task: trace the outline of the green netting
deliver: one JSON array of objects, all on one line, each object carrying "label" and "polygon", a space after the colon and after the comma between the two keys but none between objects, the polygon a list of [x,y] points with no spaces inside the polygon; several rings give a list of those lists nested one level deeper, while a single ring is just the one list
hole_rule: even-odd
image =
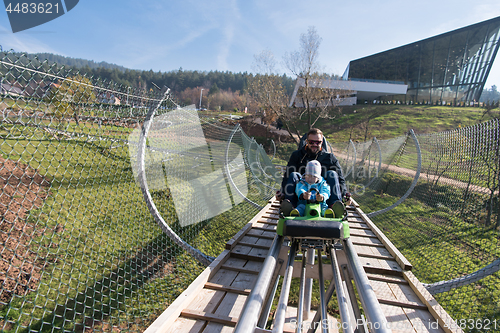
[{"label": "green netting", "polygon": [[[215,257],[224,249],[225,243],[264,206],[274,193],[277,181],[274,168],[261,148],[235,125],[200,117],[190,108],[181,109],[162,91],[137,90],[88,77],[53,64],[0,52],[1,91],[0,224],[1,249],[0,274],[0,330],[7,332],[42,331],[142,331],[205,269],[188,249],[194,248],[208,258]],[[145,168],[149,196],[165,224],[161,226],[153,216],[141,190],[137,154],[142,125],[151,109],[156,111],[151,121],[151,131],[145,139]],[[182,242],[165,235],[165,226]]]}]

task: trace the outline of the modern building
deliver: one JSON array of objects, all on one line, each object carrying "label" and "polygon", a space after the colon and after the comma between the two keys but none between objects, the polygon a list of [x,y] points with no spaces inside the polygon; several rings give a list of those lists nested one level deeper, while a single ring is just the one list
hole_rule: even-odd
[{"label": "modern building", "polygon": [[[412,43],[359,59],[350,61],[342,78],[349,83],[351,91],[351,98],[355,95],[357,103],[361,103],[377,101],[398,101],[406,103],[435,104],[468,104],[479,101],[483,89],[500,46],[500,16],[492,19]],[[303,83],[298,80],[291,103],[299,103],[297,93]],[[408,88],[402,93],[398,85],[403,85]],[[379,89],[385,85],[387,89]]]}]

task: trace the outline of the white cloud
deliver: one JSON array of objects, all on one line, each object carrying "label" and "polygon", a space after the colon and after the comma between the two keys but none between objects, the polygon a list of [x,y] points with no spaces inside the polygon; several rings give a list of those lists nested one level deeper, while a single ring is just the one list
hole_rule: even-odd
[{"label": "white cloud", "polygon": [[37,53],[57,53],[55,49],[42,42],[40,42],[38,38],[40,34],[51,34],[51,32],[41,32],[35,33],[27,31],[27,32],[12,33],[11,27],[7,28],[0,25],[0,34],[1,38],[0,45],[4,51],[11,50],[16,52]]}]

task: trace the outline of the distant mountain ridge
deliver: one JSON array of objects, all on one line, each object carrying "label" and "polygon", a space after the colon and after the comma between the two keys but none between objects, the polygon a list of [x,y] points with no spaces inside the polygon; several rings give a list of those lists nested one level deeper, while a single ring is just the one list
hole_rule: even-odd
[{"label": "distant mountain ridge", "polygon": [[88,67],[92,69],[102,68],[109,69],[116,69],[122,72],[124,72],[129,69],[123,66],[105,62],[106,61],[97,62],[90,60],[85,59],[68,57],[50,53],[22,53],[16,52],[13,54],[19,55],[24,54],[30,59],[38,58],[38,60],[42,61],[47,60],[50,62],[57,63],[57,64],[71,67],[82,68]]}]

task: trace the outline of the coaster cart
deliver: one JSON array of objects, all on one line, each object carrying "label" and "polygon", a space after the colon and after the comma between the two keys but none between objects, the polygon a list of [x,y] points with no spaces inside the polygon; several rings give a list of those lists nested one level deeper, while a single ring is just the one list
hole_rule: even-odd
[{"label": "coaster cart", "polygon": [[[387,333],[392,332],[362,265],[359,260],[350,237],[347,210],[341,217],[333,218],[321,217],[321,205],[314,200],[309,200],[306,205],[304,217],[283,216],[280,212],[276,232],[277,234],[266,257],[256,282],[247,298],[240,317],[233,333],[268,332],[263,329],[266,325],[278,285],[279,276],[284,276],[272,326],[272,333],[284,332],[286,319],[296,333],[309,332],[320,332],[324,333],[341,331],[345,333]],[[287,307],[294,266],[300,267],[299,298],[296,317],[292,319]],[[312,285],[310,279],[318,279],[319,285],[320,305],[312,320],[304,317],[309,315]],[[335,290],[341,321],[333,321],[328,318],[327,305]],[[325,293],[325,278],[332,281]],[[317,263],[313,263],[316,251]],[[363,313],[357,304],[359,299]],[[330,265],[323,264],[324,261],[330,261]],[[290,332],[290,325],[285,331]],[[295,259],[302,260],[301,264]]]}]

